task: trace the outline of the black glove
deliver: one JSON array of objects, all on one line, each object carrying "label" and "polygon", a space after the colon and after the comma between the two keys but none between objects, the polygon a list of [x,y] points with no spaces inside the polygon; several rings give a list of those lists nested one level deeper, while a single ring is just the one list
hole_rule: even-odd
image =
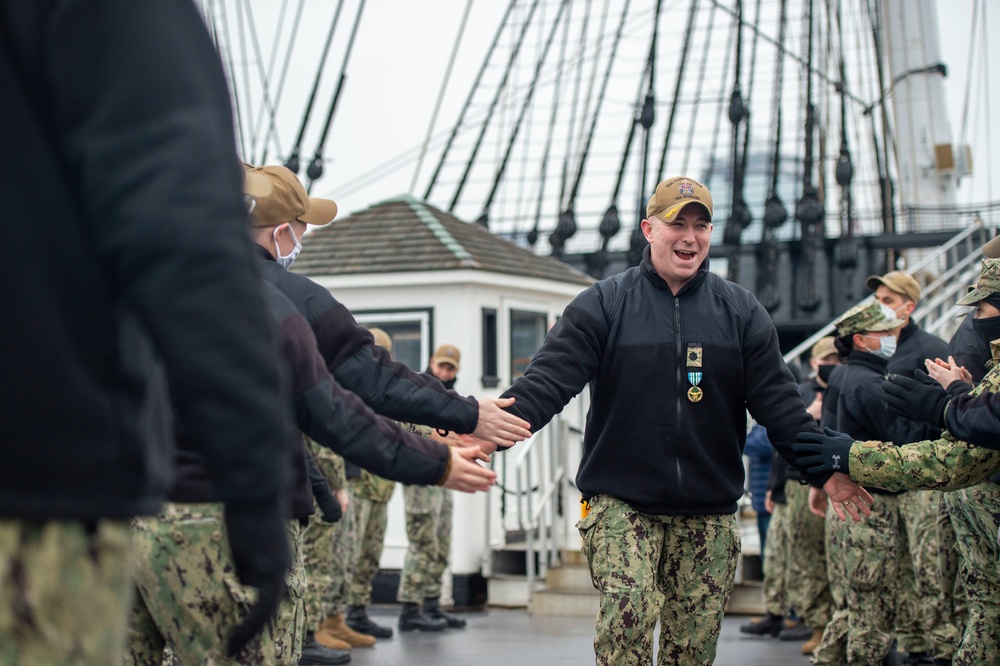
[{"label": "black glove", "polygon": [[937,384],[930,385],[901,375],[891,374],[881,385],[887,413],[930,424],[937,428],[944,428],[944,410],[952,397]]},{"label": "black glove", "polygon": [[796,441],[792,446],[792,450],[798,453],[812,455],[802,455],[796,460],[797,465],[803,468],[811,475],[819,475],[837,472],[849,474],[849,455],[851,447],[855,441],[852,437],[825,427],[823,433],[813,432],[802,432],[797,435]]},{"label": "black glove", "polygon": [[336,523],[342,518],[343,512],[340,504],[334,495],[327,491],[324,496],[316,495],[315,498],[321,512],[323,522],[330,523]]},{"label": "black glove", "polygon": [[285,577],[291,563],[287,522],[288,513],[287,502],[283,500],[259,504],[238,506],[226,505],[225,524],[235,569],[240,582],[258,589],[258,599],[242,623],[233,629],[227,643],[228,656],[234,656],[255,636],[259,633],[273,616],[286,592]]}]

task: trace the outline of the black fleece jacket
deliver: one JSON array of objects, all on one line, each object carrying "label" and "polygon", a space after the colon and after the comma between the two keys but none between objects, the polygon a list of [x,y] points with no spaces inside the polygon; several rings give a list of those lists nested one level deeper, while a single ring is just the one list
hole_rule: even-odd
[{"label": "black fleece jacket", "polygon": [[474,432],[478,419],[478,401],[472,397],[464,397],[447,389],[433,376],[412,371],[404,364],[393,360],[387,351],[376,345],[370,332],[358,324],[348,309],[334,298],[328,290],[305,277],[281,268],[264,248],[257,246],[258,265],[263,276],[289,299],[311,327],[327,368],[339,384],[354,393],[379,414],[401,421],[434,427],[465,434]]},{"label": "black fleece jacket", "polygon": [[222,66],[200,15],[191,2],[73,1],[0,3],[0,193],[8,241],[0,244],[0,278],[5,316],[0,338],[0,517],[91,519],[156,513],[167,493],[173,460],[170,406],[188,426],[195,444],[210,463],[221,500],[263,506],[284,493],[281,443],[288,434],[275,351],[252,258],[228,93]]},{"label": "black fleece jacket", "polygon": [[[792,376],[780,355],[776,332],[765,310],[748,291],[709,272],[706,264],[675,296],[653,268],[646,248],[642,264],[590,286],[569,305],[526,370],[503,396],[517,398],[510,410],[529,421],[534,431],[542,427],[590,382],[591,402],[577,484],[585,497],[606,493],[625,501],[641,512],[656,514],[705,515],[733,513],[743,492],[744,470],[741,456],[746,434],[746,410],[765,428],[775,449],[793,463],[796,455],[790,450],[798,432],[816,430],[815,421],[806,412]],[[705,397],[696,403],[687,398],[690,371],[703,372],[699,385]],[[702,368],[689,367],[687,357],[698,346],[702,351]],[[822,484],[828,476],[809,480]]]}]

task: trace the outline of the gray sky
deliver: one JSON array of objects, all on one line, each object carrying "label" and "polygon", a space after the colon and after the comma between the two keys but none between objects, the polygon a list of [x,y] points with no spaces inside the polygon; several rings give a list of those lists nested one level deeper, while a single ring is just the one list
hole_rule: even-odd
[{"label": "gray sky", "polygon": [[[415,174],[416,154],[426,134],[467,0],[372,0],[367,3],[347,69],[347,81],[326,144],[326,173],[313,189],[313,195],[335,198],[345,213],[407,191]],[[293,64],[284,86],[277,117],[283,159],[294,139],[326,34],[338,3],[331,0],[304,0],[303,21],[295,43]],[[507,4],[500,0],[480,0],[473,3],[449,87],[435,126],[439,136],[453,125]],[[937,0],[942,59],[950,69],[945,84],[954,141],[959,142],[969,76],[969,44],[974,0]],[[990,166],[989,155],[1000,154],[1000,127],[988,134],[983,70],[975,70],[964,141],[973,145],[974,174],[964,182],[959,192],[959,203],[982,202],[1000,197],[1000,163]],[[346,0],[303,147],[303,165],[309,162],[341,67],[344,52],[360,0]],[[285,20],[277,46],[279,53],[271,81],[276,87],[287,38],[299,0],[248,0],[261,42],[265,68],[275,41],[280,11],[285,10]],[[248,41],[245,59],[237,47],[233,52],[237,86],[260,90],[259,76],[239,62],[258,62]],[[213,3],[217,17],[224,14],[231,31],[247,19],[244,0]],[[993,114],[1000,110],[1000,67],[988,72]],[[990,34],[1000,33],[1000,5],[986,1],[990,13],[987,18]],[[432,152],[424,163],[416,195],[420,196],[438,155]],[[665,9],[686,13],[687,0],[664,0]],[[357,179],[375,170],[384,174],[364,187]],[[274,164],[279,158],[272,143],[267,161]],[[259,125],[259,98],[250,110]],[[981,41],[973,58],[982,64]]]}]

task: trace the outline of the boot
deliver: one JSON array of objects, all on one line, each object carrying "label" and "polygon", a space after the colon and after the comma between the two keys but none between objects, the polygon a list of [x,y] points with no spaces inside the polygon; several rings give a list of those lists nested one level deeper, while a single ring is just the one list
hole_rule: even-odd
[{"label": "boot", "polygon": [[812,631],[812,636],[802,645],[802,654],[807,655],[811,655],[813,652],[819,645],[822,640],[823,633],[823,629],[818,629],[814,628]]},{"label": "boot", "polygon": [[376,641],[374,637],[356,632],[346,625],[343,614],[338,614],[329,616],[320,624],[320,630],[317,634],[317,641],[321,635],[338,639],[346,643],[351,647],[373,647]]},{"label": "boot", "polygon": [[351,658],[350,652],[345,650],[337,650],[324,647],[318,644],[315,640],[312,632],[307,632],[298,664],[301,666],[320,666],[346,664],[350,662]]},{"label": "boot", "polygon": [[372,621],[367,615],[366,606],[348,606],[347,610],[346,623],[350,628],[359,633],[379,638],[389,638],[394,634],[391,628],[381,626]]},{"label": "boot", "polygon": [[323,629],[321,624],[316,632],[307,632],[306,636],[307,640],[312,639],[319,645],[326,648],[337,651],[345,651],[349,652],[351,649],[351,645],[344,641],[337,638]]},{"label": "boot", "polygon": [[445,620],[448,628],[464,628],[467,624],[466,620],[454,616],[442,610],[439,605],[439,597],[429,597],[424,599],[423,610],[426,615],[432,619],[441,619]]},{"label": "boot", "polygon": [[441,631],[449,625],[445,619],[433,619],[424,614],[417,603],[404,602],[398,624],[399,631]]},{"label": "boot", "polygon": [[785,641],[804,641],[812,636],[812,629],[799,620],[790,627],[787,626],[780,631],[778,635],[778,639]]},{"label": "boot", "polygon": [[773,637],[777,637],[781,631],[783,626],[782,617],[772,613],[768,612],[765,617],[754,620],[741,626],[739,631],[742,633],[761,636],[768,635]]}]

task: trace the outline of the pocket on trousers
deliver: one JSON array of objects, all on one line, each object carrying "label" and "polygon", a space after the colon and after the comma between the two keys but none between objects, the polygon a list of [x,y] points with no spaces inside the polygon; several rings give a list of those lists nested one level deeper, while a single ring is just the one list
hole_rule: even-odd
[{"label": "pocket on trousers", "polygon": [[865,591],[874,589],[886,573],[885,569],[888,563],[890,550],[882,548],[869,548],[860,553],[854,553],[848,564],[847,574],[852,586],[859,590]]},{"label": "pocket on trousers", "polygon": [[[592,507],[585,517],[578,522],[576,526],[580,533],[582,544],[582,552],[587,559],[594,588],[600,590],[603,577],[602,573],[595,570],[595,541],[599,540],[601,531],[599,527],[600,521],[608,506],[608,502],[600,501],[602,496],[591,497]],[[597,499],[596,506],[592,504]]]}]

